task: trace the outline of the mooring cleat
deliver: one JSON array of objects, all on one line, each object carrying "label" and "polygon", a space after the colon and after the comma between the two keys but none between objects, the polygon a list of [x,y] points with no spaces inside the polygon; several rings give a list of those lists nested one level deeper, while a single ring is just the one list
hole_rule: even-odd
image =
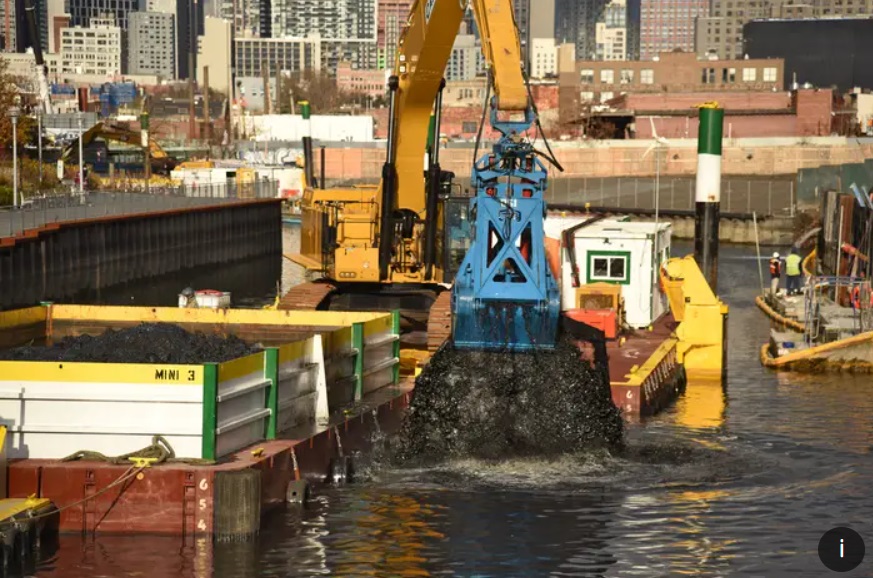
[{"label": "mooring cleat", "polygon": [[145,469],[150,468],[152,464],[153,464],[159,460],[157,458],[137,457],[129,457],[128,460],[134,464],[134,467]]}]

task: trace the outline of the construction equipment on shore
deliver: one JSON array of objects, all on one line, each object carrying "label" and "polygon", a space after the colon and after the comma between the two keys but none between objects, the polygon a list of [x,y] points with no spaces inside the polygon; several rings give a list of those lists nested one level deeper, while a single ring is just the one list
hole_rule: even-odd
[{"label": "construction equipment on shore", "polygon": [[[314,171],[309,162],[302,211],[301,252],[290,259],[323,278],[293,288],[281,303],[284,309],[400,309],[409,328],[427,327],[429,349],[435,352],[454,330],[456,344],[464,347],[526,349],[554,347],[561,312],[559,291],[545,252],[543,226],[547,172],[540,156],[558,166],[552,155],[538,152],[523,135],[530,128],[541,129],[522,63],[520,40],[510,0],[472,2],[489,71],[489,91],[484,107],[490,107],[490,123],[502,136],[491,152],[475,163],[473,175],[477,190],[473,200],[454,194],[453,174],[442,170],[439,161],[443,75],[467,4],[446,0],[431,2],[415,1],[408,24],[401,39],[394,74],[389,80],[390,102],[387,155],[380,185],[336,190],[313,189]],[[495,313],[503,319],[502,324],[491,322]],[[491,318],[485,331],[482,318]],[[480,138],[487,115],[483,112]],[[454,280],[453,294],[447,290]]]},{"label": "construction equipment on shore", "polygon": [[[90,145],[94,140],[99,138],[109,141],[124,143],[142,149],[142,137],[141,132],[132,130],[120,124],[99,122],[81,135],[83,147]],[[152,173],[157,175],[168,176],[177,164],[155,140],[149,137],[148,141],[149,157]],[[79,142],[78,138],[71,141],[63,150],[62,157],[65,163],[74,162],[77,158]]]}]

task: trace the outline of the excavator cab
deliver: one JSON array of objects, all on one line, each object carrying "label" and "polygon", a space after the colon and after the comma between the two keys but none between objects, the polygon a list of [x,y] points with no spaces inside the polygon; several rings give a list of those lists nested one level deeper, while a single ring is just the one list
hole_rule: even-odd
[{"label": "excavator cab", "polygon": [[453,196],[443,200],[443,218],[444,236],[442,253],[443,257],[444,283],[449,283],[453,282],[472,244],[475,226],[473,219],[469,196]]}]

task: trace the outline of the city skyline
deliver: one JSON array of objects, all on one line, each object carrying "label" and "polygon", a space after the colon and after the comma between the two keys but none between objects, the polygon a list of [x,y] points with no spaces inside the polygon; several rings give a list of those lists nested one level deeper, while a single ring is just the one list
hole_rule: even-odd
[{"label": "city skyline", "polygon": [[[292,71],[300,64],[334,75],[342,62],[359,71],[393,69],[396,49],[413,0],[210,0],[190,3],[185,0],[37,0],[38,30],[44,54],[58,56],[56,70],[66,70],[60,38],[67,27],[89,28],[94,19],[111,15],[121,32],[121,64],[117,74],[151,75],[169,79],[188,79],[193,66],[198,69],[197,45],[204,32],[203,15],[232,21],[231,61],[235,76],[247,76],[260,65],[250,58],[262,58],[270,68],[292,64]],[[818,0],[802,4],[789,0],[738,1],[734,0],[550,0],[535,4],[530,0],[513,0],[524,55],[531,77],[544,78],[557,74],[558,48],[571,44],[578,60],[653,60],[661,53],[677,50],[696,53],[698,57],[732,59],[744,56],[743,26],[752,20],[775,18],[814,18],[873,14],[873,0],[859,0],[850,6],[842,0]],[[466,80],[483,76],[485,67],[472,15],[468,13],[466,27],[460,31],[445,74],[451,80]],[[148,64],[140,64],[131,47],[145,44],[132,36],[130,23],[149,13],[167,14],[172,22],[172,32],[163,20],[161,42],[166,44],[165,34],[172,34],[174,46],[163,56],[152,46]],[[14,44],[5,50],[24,52],[30,43],[20,29],[17,9],[24,0],[0,0],[0,42],[5,42],[7,31]],[[301,45],[310,52],[300,58]],[[251,64],[237,65],[238,57]],[[572,58],[565,49],[563,59]]]}]

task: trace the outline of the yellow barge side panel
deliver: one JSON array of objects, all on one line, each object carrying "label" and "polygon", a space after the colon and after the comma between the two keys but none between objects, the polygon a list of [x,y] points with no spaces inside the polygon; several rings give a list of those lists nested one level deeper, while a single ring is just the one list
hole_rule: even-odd
[{"label": "yellow barge side panel", "polygon": [[0,330],[6,330],[39,323],[45,323],[47,319],[47,308],[42,306],[38,306],[29,308],[0,312]]},{"label": "yellow barge side panel", "polygon": [[38,342],[44,339],[50,331],[47,322],[49,314],[47,307],[38,306],[24,309],[0,312],[0,348],[13,347],[32,342]]},{"label": "yellow barge side panel", "polygon": [[0,499],[5,499],[7,496],[7,467],[8,469],[6,443],[7,445],[6,436],[7,430],[6,426],[0,426]]},{"label": "yellow barge side panel", "polygon": [[167,308],[67,305],[53,305],[52,310],[52,320],[56,322],[68,321],[113,322],[170,323],[232,324],[251,325],[317,327],[328,328],[344,327],[386,317],[391,318],[391,313],[263,310],[188,308]]},{"label": "yellow barge side panel", "polygon": [[657,370],[657,369],[672,351],[677,348],[680,340],[671,338],[664,341],[646,361],[640,366],[632,368],[630,373],[626,375],[621,379],[611,378],[611,385],[634,386],[642,386],[650,375]]},{"label": "yellow barge side panel", "polygon": [[105,383],[146,384],[177,386],[202,386],[204,377],[202,365],[116,364],[76,362],[66,362],[62,363],[42,361],[0,361],[0,379],[4,382],[51,382],[74,383]]},{"label": "yellow barge side panel", "polygon": [[723,372],[724,356],[725,320],[728,313],[728,307],[718,299],[709,286],[692,256],[670,259],[660,274],[674,317],[681,323],[675,332],[679,340],[678,350],[680,362],[684,364],[689,383],[696,380],[720,379]]},{"label": "yellow barge side panel", "polygon": [[30,497],[32,498],[7,498],[0,500],[0,524],[6,521],[19,517],[26,519],[30,517],[30,514],[39,514],[50,509],[52,506],[50,499]]}]

